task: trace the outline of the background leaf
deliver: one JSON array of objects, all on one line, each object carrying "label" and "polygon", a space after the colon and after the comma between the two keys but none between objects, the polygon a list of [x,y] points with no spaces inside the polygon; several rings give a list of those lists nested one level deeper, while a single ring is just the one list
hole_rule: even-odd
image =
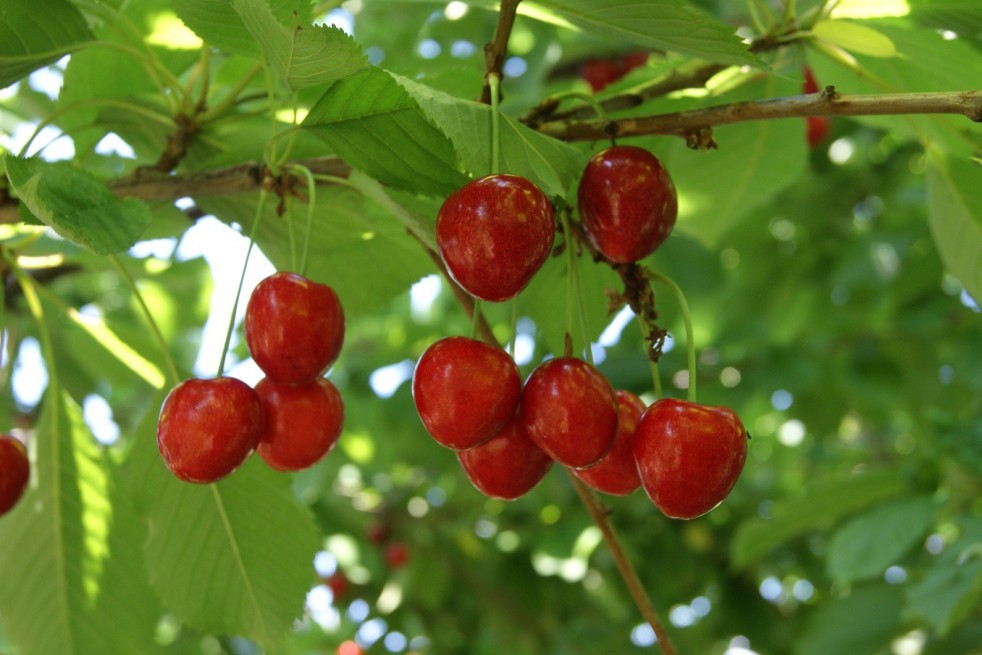
[{"label": "background leaf", "polygon": [[[262,51],[254,36],[246,27],[245,23],[228,0],[172,0],[173,9],[184,23],[206,42],[229,53],[255,56],[261,54]],[[263,4],[267,5],[272,14],[281,25],[293,25],[297,19],[303,25],[310,19],[310,4],[301,0],[269,0]]]},{"label": "background leaf", "polygon": [[928,178],[928,203],[931,231],[946,267],[963,285],[974,298],[982,300],[982,203],[976,190],[982,175],[982,167],[977,163],[961,159],[946,159],[934,155],[929,158]]},{"label": "background leaf", "polygon": [[827,565],[831,576],[839,582],[847,584],[852,582],[881,576],[888,567],[899,563],[900,558],[924,538],[932,523],[937,511],[937,503],[929,497],[913,497],[878,506],[870,511],[855,517],[838,529],[830,539]]}]

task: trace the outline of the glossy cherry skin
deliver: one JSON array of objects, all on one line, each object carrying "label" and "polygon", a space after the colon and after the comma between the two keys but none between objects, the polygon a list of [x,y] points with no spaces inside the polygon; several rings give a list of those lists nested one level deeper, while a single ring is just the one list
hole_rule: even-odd
[{"label": "glossy cherry skin", "polygon": [[0,437],[0,517],[11,510],[18,502],[26,489],[30,475],[30,464],[25,446],[18,438],[3,433]]},{"label": "glossy cherry skin", "polygon": [[655,156],[645,149],[633,146],[613,146],[600,151],[591,158],[583,172],[578,190],[578,205],[583,226],[590,241],[599,252],[614,263],[631,263],[646,257],[661,245],[671,233],[677,219],[677,193],[669,173]]},{"label": "glossy cherry skin", "polygon": [[533,442],[554,460],[563,465],[574,468],[591,466],[605,456],[610,448],[616,433],[618,420],[615,393],[607,379],[594,367],[582,360],[572,357],[561,357],[548,360],[536,368],[526,381],[522,396],[522,412],[527,431]]},{"label": "glossy cherry skin", "polygon": [[493,302],[506,300],[515,296],[525,287],[549,256],[554,241],[555,229],[552,206],[543,192],[531,181],[515,175],[495,174],[473,180],[450,195],[439,209],[436,225],[436,239],[440,254],[451,276],[463,288],[476,297]]},{"label": "glossy cherry skin", "polygon": [[514,500],[526,494],[542,480],[552,465],[552,459],[534,444],[527,433],[519,411],[504,427],[486,443],[467,451],[457,453],[457,457],[465,473],[474,486],[486,496],[506,500]]},{"label": "glossy cherry skin", "polygon": [[294,273],[278,272],[260,282],[253,291],[247,306],[244,323],[245,337],[251,355],[267,377],[284,384],[295,384],[318,379],[338,357],[344,337],[344,312],[338,297],[330,286],[312,281]]},{"label": "glossy cherry skin", "polygon": [[263,425],[257,451],[261,458],[272,468],[279,471],[298,471],[310,467],[331,451],[338,441],[343,427],[344,411],[343,399],[334,384],[325,378],[294,385],[280,384],[267,377],[260,380],[255,389],[260,401],[263,417]]},{"label": "glossy cherry skin", "polygon": [[196,483],[209,483],[218,481],[231,473],[245,461],[258,444],[261,426],[261,414],[259,398],[253,388],[238,379],[224,377],[212,379],[188,379],[175,386],[165,399],[158,418],[157,435],[158,448],[166,465],[181,480]]},{"label": "glossy cherry skin", "polygon": [[747,452],[747,432],[736,414],[727,407],[709,406],[664,397],[652,404],[642,416],[636,429],[635,456],[642,485],[651,500],[663,513],[672,518],[689,519],[703,515],[719,505],[732,490],[744,466]]},{"label": "glossy cherry skin", "polygon": [[522,385],[519,371],[513,359],[502,349],[471,338],[455,336],[444,338],[430,345],[419,358],[412,380],[413,397],[417,411],[426,429],[438,443],[455,450],[466,450],[485,442],[501,429],[515,413],[520,398]]},{"label": "glossy cherry skin", "polygon": [[641,484],[634,455],[635,429],[646,407],[645,403],[636,395],[626,390],[617,390],[615,394],[618,408],[617,432],[608,454],[595,465],[585,469],[573,469],[574,474],[593,489],[612,495],[629,495],[639,488]]}]

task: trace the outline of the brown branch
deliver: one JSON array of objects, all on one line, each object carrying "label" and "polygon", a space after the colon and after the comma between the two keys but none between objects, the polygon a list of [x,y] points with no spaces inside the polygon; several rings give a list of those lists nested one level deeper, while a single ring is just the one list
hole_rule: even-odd
[{"label": "brown branch", "polygon": [[493,74],[500,78],[507,50],[508,41],[513,27],[518,6],[522,0],[502,0],[500,7],[498,20],[492,40],[484,46],[486,73],[481,95],[480,102],[487,104],[491,104],[491,89],[488,77]]},{"label": "brown branch", "polygon": [[875,95],[839,95],[832,86],[819,93],[736,103],[667,114],[619,119],[612,121],[554,121],[539,126],[539,132],[564,141],[589,141],[609,138],[612,125],[615,135],[623,137],[657,134],[675,135],[688,138],[715,126],[747,121],[814,116],[854,116],[920,114],[949,114],[962,115],[976,122],[982,122],[982,90],[952,92],[879,94]]},{"label": "brown branch", "polygon": [[676,651],[664,626],[634,567],[622,546],[618,535],[609,518],[609,511],[600,502],[592,491],[568,469],[564,467],[568,477],[595,524],[601,531],[606,544],[612,555],[616,565],[635,603],[643,617],[654,630],[659,647],[664,655],[676,655]]},{"label": "brown branch", "polygon": [[[118,197],[131,197],[148,201],[172,201],[184,197],[199,197],[245,193],[258,190],[262,184],[263,168],[260,164],[250,163],[225,168],[175,175],[170,175],[142,169],[130,176],[109,182],[109,187]],[[331,156],[297,161],[315,173],[347,178],[351,168],[339,158]],[[20,222],[17,200],[0,194],[0,224]]]}]

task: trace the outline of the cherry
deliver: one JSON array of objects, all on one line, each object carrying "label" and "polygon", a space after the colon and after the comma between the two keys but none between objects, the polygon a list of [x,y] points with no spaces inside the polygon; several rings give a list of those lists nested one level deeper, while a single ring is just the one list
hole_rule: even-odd
[{"label": "cherry", "polygon": [[650,254],[667,239],[675,224],[677,216],[677,193],[669,173],[655,156],[646,150],[635,146],[611,146],[595,154],[588,163],[581,178],[578,193],[579,210],[584,228],[590,241],[599,252],[614,263],[632,263]]},{"label": "cherry", "polygon": [[527,432],[519,411],[504,428],[484,444],[464,452],[458,452],[457,457],[465,473],[474,486],[486,496],[507,500],[514,500],[524,495],[539,483],[551,467],[553,461],[533,443]]},{"label": "cherry", "polygon": [[294,273],[277,272],[261,281],[252,292],[246,311],[244,325],[246,341],[251,355],[267,377],[284,384],[292,384],[311,381],[321,376],[336,359],[340,351],[344,335],[344,316],[341,304],[335,292],[330,286],[312,281]]},{"label": "cherry", "polygon": [[645,403],[636,395],[626,390],[617,390],[615,394],[618,407],[618,420],[616,436],[608,454],[594,466],[586,469],[574,469],[574,474],[591,487],[599,491],[614,495],[629,495],[640,487],[641,483],[634,454],[635,429],[646,407]]},{"label": "cherry", "polygon": [[168,468],[181,480],[196,483],[209,483],[217,481],[231,473],[243,463],[258,444],[261,426],[261,412],[259,398],[250,386],[235,378],[222,377],[213,379],[188,379],[175,386],[164,400],[158,419],[157,432],[158,448]]},{"label": "cherry", "polygon": [[556,462],[573,468],[592,466],[608,452],[617,430],[617,405],[614,392],[606,378],[595,368],[583,360],[572,357],[560,357],[548,360],[536,368],[526,381],[522,397],[522,414],[527,431],[533,442]]},{"label": "cherry", "polygon": [[333,599],[335,604],[344,597],[350,588],[351,584],[344,572],[339,569],[322,581],[332,592]]},{"label": "cherry", "polygon": [[18,503],[27,486],[30,475],[30,467],[26,448],[20,440],[10,435],[0,433],[0,516],[8,512]]},{"label": "cherry", "polygon": [[439,209],[436,225],[436,240],[442,258],[450,274],[459,285],[473,295],[484,300],[495,302],[512,298],[524,288],[548,257],[554,241],[555,231],[552,206],[543,192],[529,180],[515,175],[494,174],[471,181],[450,195]]},{"label": "cherry", "polygon": [[719,505],[735,485],[745,463],[747,451],[747,432],[736,414],[727,407],[710,406],[664,397],[652,404],[642,416],[636,429],[635,456],[642,485],[653,502],[663,513],[672,518],[689,519],[703,515]]},{"label": "cherry", "polygon": [[335,386],[325,378],[294,385],[281,384],[267,377],[262,379],[256,386],[263,413],[263,428],[257,449],[260,456],[271,468],[281,471],[297,471],[310,467],[327,454],[336,445],[342,430],[344,414],[344,405],[341,395]]},{"label": "cherry", "polygon": [[[806,137],[809,147],[815,148],[824,140],[831,128],[831,119],[826,116],[808,116],[806,119],[807,135]],[[814,75],[811,69],[807,65],[804,69],[804,80],[802,88],[803,93],[809,94],[819,92],[820,88]]]},{"label": "cherry", "polygon": [[580,77],[590,85],[592,92],[599,92],[621,77],[622,73],[617,63],[609,59],[589,59],[581,65],[578,72]]},{"label": "cherry", "polygon": [[397,569],[405,566],[408,562],[410,555],[409,549],[402,542],[394,542],[387,545],[384,550],[384,556],[386,563],[390,569]]},{"label": "cherry", "polygon": [[500,348],[467,337],[446,337],[429,346],[418,360],[412,382],[413,398],[419,415],[426,429],[438,443],[456,450],[467,450],[487,440],[502,428],[515,412],[521,395],[521,378],[514,360]]},{"label": "cherry", "polygon": [[335,652],[335,655],[365,655],[365,651],[354,641],[346,640],[339,645]]}]

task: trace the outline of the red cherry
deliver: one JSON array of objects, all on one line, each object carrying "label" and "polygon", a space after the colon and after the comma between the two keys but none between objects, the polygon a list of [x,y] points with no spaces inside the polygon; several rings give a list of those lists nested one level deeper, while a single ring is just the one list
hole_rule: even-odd
[{"label": "red cherry", "polygon": [[[807,135],[806,137],[809,147],[815,148],[824,140],[831,128],[831,119],[826,116],[810,116],[806,117]],[[802,89],[803,93],[809,94],[819,92],[820,88],[814,75],[811,69],[806,66],[803,70],[804,78]]]},{"label": "red cherry", "polygon": [[157,435],[158,448],[168,468],[181,480],[196,483],[212,483],[230,474],[247,459],[258,443],[261,425],[260,399],[250,386],[234,378],[222,377],[214,379],[188,379],[175,386],[165,399],[158,418]]},{"label": "red cherry", "polygon": [[634,454],[635,429],[646,407],[645,403],[635,394],[624,390],[615,391],[618,408],[618,424],[616,436],[608,454],[598,464],[586,469],[573,469],[574,473],[586,484],[599,491],[614,495],[629,495],[641,486]]},{"label": "red cherry", "polygon": [[418,361],[412,380],[413,397],[417,411],[426,429],[438,443],[456,450],[466,450],[482,443],[498,432],[513,415],[518,405],[522,386],[519,371],[512,357],[500,348],[466,337],[447,337],[436,342],[427,348]]},{"label": "red cherry", "polygon": [[356,642],[348,640],[341,643],[336,650],[335,655],[365,655],[365,652]]},{"label": "red cherry", "polygon": [[616,63],[608,59],[590,59],[583,63],[580,67],[578,72],[580,77],[589,84],[593,92],[599,92],[622,76],[620,68]]},{"label": "red cherry", "polygon": [[292,384],[314,380],[321,376],[336,359],[340,351],[344,335],[344,316],[341,304],[335,292],[330,286],[312,281],[294,273],[278,272],[261,281],[254,290],[247,306],[244,324],[246,341],[251,355],[267,377],[284,384]]},{"label": "red cherry", "polygon": [[281,471],[297,471],[310,467],[327,454],[336,444],[342,431],[344,412],[343,400],[336,387],[328,379],[320,378],[313,381],[294,385],[281,384],[264,377],[256,386],[263,413],[263,428],[257,450],[262,459],[272,468]]},{"label": "red cherry", "polygon": [[614,392],[606,378],[595,368],[583,360],[572,357],[560,357],[548,360],[536,368],[526,381],[522,397],[522,414],[528,434],[534,443],[555,461],[573,468],[590,466],[598,462],[609,450],[617,430],[617,405]]},{"label": "red cherry", "polygon": [[514,175],[494,174],[471,181],[450,195],[440,208],[436,224],[436,241],[447,269],[457,283],[474,296],[489,301],[503,301],[515,296],[524,288],[548,257],[554,241],[555,231],[552,206],[543,192],[529,180]]},{"label": "red cherry", "polygon": [[396,569],[405,566],[408,562],[410,554],[409,550],[402,542],[393,542],[385,547],[384,552],[385,561],[391,569]]},{"label": "red cherry", "polygon": [[653,502],[663,513],[672,518],[689,519],[703,515],[719,505],[735,485],[745,463],[747,451],[747,432],[736,414],[730,408],[709,406],[664,397],[650,406],[641,417],[636,430],[635,456],[642,485]]},{"label": "red cherry", "polygon": [[335,604],[346,594],[350,587],[350,581],[342,570],[338,570],[324,580],[324,584],[331,590]]},{"label": "red cherry", "polygon": [[388,541],[391,536],[391,530],[387,523],[379,521],[373,523],[366,529],[366,537],[368,541],[376,545],[381,545]]},{"label": "red cherry", "polygon": [[619,69],[622,76],[634,69],[643,66],[648,62],[649,54],[647,51],[641,50],[639,51],[633,51],[622,57],[619,63]]},{"label": "red cherry", "polygon": [[539,483],[552,465],[552,460],[534,444],[528,435],[521,413],[517,412],[504,428],[484,444],[464,452],[458,452],[457,457],[466,475],[477,489],[486,496],[507,500],[514,500],[524,495]]},{"label": "red cherry", "polygon": [[27,487],[30,475],[30,466],[26,448],[20,440],[10,435],[2,434],[0,438],[0,516],[11,510],[18,502]]},{"label": "red cherry", "polygon": [[578,193],[579,212],[588,237],[596,249],[614,263],[632,263],[652,253],[671,233],[677,219],[677,196],[674,184],[668,172],[657,158],[645,149],[633,146],[612,146],[594,155],[588,163],[581,178]]}]

